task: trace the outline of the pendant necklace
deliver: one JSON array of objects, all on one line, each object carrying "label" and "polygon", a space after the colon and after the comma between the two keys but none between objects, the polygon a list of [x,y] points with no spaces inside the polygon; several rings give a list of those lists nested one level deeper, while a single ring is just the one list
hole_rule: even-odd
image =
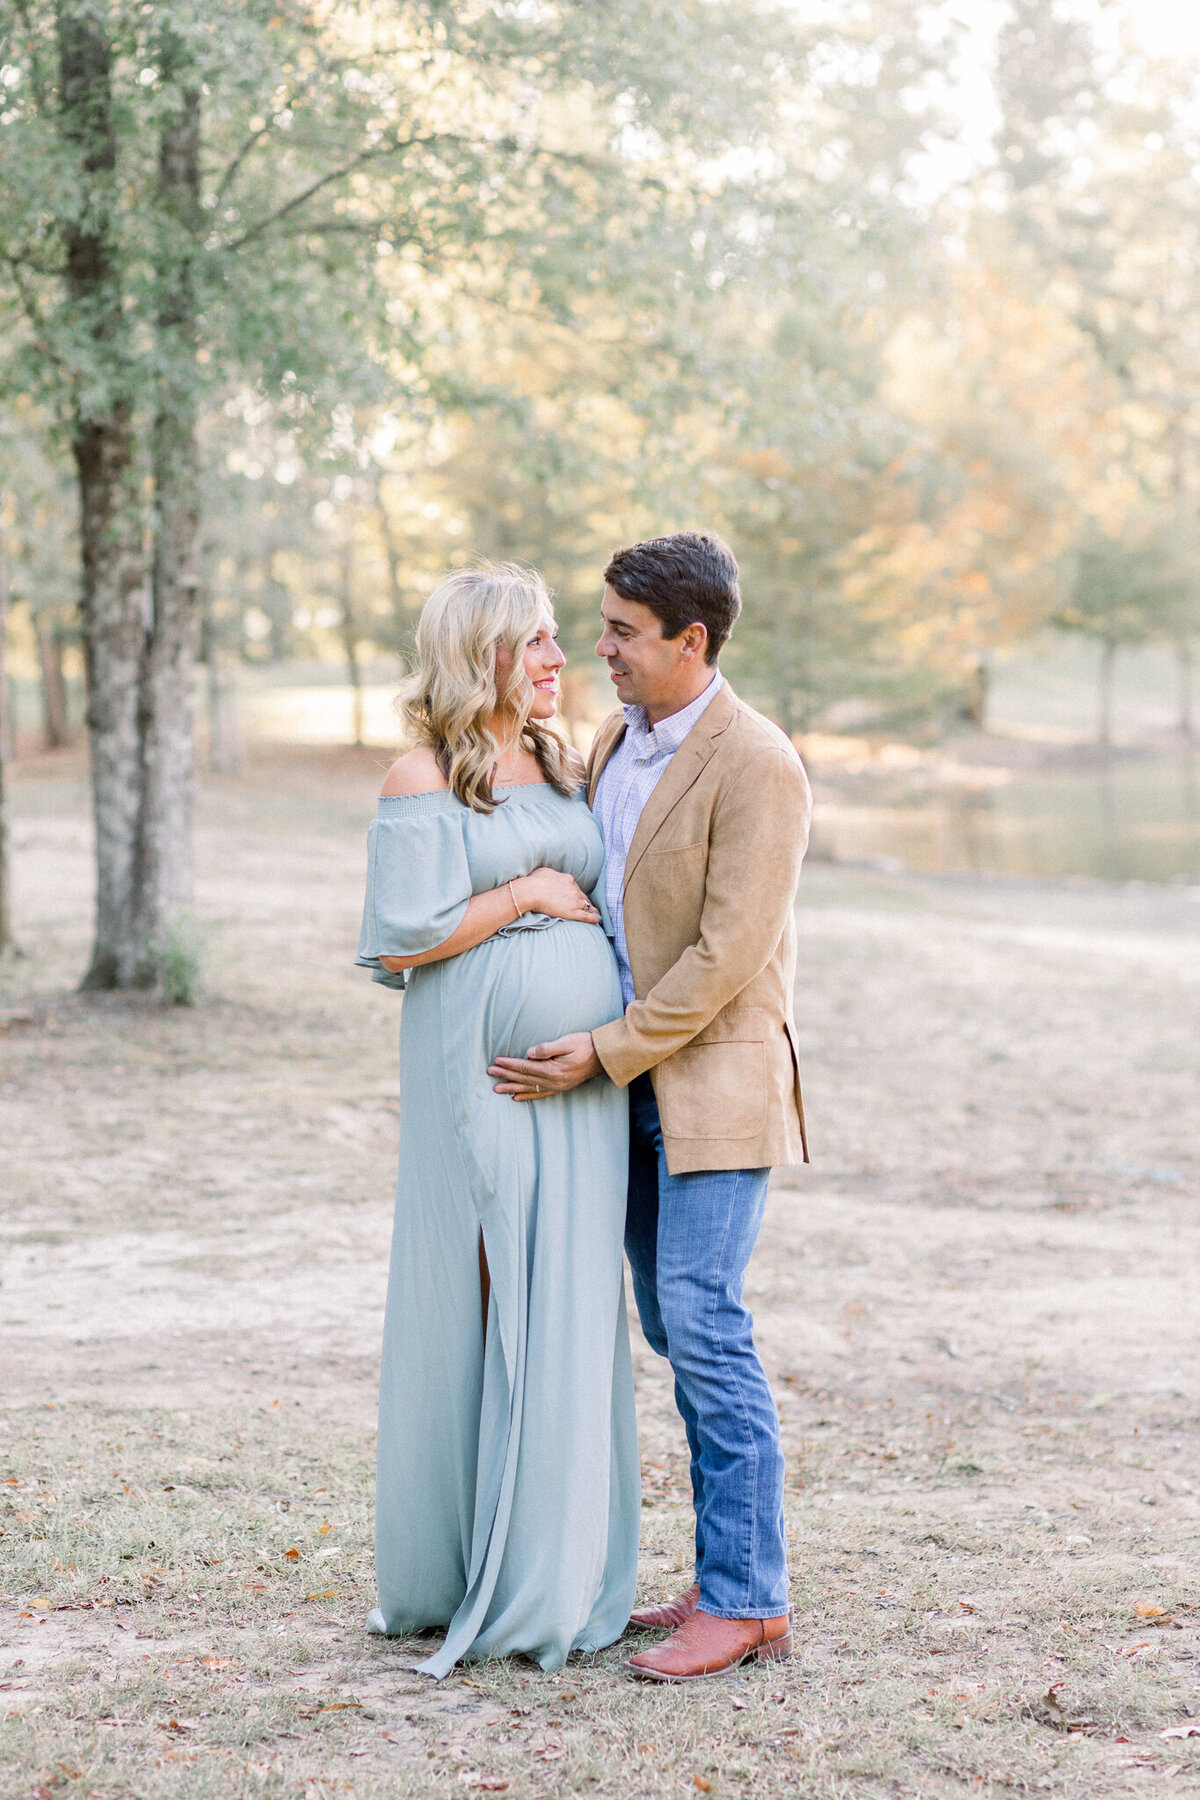
[{"label": "pendant necklace", "polygon": [[[519,752],[520,747],[519,739],[516,745],[510,744],[499,751],[495,764],[494,783],[500,786],[511,785],[511,782],[505,780],[502,771],[502,763],[505,755],[515,750]],[[516,774],[518,770],[514,769],[511,773]]]}]

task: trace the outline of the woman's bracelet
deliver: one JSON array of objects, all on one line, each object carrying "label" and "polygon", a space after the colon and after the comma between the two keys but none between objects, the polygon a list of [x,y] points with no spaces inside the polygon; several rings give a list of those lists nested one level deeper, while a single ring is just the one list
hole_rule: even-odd
[{"label": "woman's bracelet", "polygon": [[512,879],[509,879],[506,884],[518,919],[523,916],[523,912],[518,903],[516,898]]}]

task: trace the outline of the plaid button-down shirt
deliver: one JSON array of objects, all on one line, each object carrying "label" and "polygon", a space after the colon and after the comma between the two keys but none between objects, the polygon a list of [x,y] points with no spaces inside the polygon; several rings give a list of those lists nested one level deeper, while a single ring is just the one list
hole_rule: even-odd
[{"label": "plaid button-down shirt", "polygon": [[674,755],[724,683],[718,670],[706,690],[685,708],[651,727],[642,706],[625,706],[626,728],[624,737],[604,767],[594,795],[593,809],[601,828],[605,847],[605,900],[613,929],[623,1000],[627,1006],[636,998],[629,962],[624,926],[623,897],[626,862],[642,811]]}]

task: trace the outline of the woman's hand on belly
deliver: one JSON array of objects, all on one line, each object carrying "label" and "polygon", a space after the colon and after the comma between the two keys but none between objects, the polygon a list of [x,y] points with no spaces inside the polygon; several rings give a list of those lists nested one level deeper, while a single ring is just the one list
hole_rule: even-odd
[{"label": "woman's hand on belly", "polygon": [[600,924],[600,912],[572,876],[562,871],[543,866],[526,876],[514,877],[510,885],[521,913],[534,912],[559,919],[594,924]]}]

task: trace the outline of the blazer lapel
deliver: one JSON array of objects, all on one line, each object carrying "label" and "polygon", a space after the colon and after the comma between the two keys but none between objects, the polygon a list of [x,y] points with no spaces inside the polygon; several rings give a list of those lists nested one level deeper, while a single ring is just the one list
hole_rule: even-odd
[{"label": "blazer lapel", "polygon": [[590,808],[593,804],[596,788],[604,768],[623,738],[626,730],[624,715],[623,711],[610,715],[600,726],[589,758],[587,772],[587,800]]},{"label": "blazer lapel", "polygon": [[626,892],[636,867],[672,810],[698,777],[717,747],[717,740],[733,719],[736,701],[726,681],[673,756],[640,815],[626,863],[624,884]]}]

